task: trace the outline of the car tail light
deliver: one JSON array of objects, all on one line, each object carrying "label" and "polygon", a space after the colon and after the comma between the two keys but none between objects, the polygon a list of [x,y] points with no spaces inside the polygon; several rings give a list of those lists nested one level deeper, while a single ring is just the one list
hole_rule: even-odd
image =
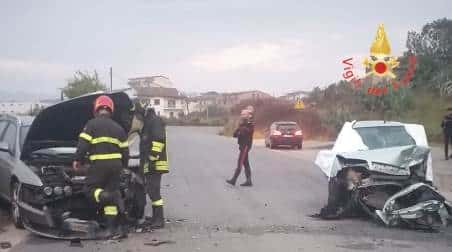
[{"label": "car tail light", "polygon": [[295,132],[295,135],[297,135],[301,136],[302,134],[302,130],[299,130]]},{"label": "car tail light", "polygon": [[277,136],[282,135],[282,133],[280,131],[276,130],[274,131],[273,131],[272,135]]}]

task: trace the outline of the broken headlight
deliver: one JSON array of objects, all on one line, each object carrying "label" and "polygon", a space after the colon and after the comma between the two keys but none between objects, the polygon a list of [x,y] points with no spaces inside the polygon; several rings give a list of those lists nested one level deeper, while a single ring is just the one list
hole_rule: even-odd
[{"label": "broken headlight", "polygon": [[53,191],[52,187],[46,186],[48,187],[44,187],[43,189],[43,193],[47,196],[51,196],[53,192]]},{"label": "broken headlight", "polygon": [[428,161],[424,160],[423,161],[415,165],[410,166],[410,171],[412,176],[414,177],[421,178],[419,179],[425,180],[426,173],[427,167],[427,162]]},{"label": "broken headlight", "polygon": [[53,186],[55,187],[50,186],[46,186],[42,188],[42,191],[45,196],[49,197],[53,195],[58,196],[71,196],[72,194],[72,187],[67,185],[65,186]]}]

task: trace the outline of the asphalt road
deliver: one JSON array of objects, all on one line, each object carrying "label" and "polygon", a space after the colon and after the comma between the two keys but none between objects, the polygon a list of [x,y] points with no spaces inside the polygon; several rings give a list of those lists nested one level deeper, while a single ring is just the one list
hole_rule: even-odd
[{"label": "asphalt road", "polygon": [[[0,241],[10,240],[13,244],[11,251],[57,252],[70,251],[245,251],[409,251],[452,251],[452,227],[438,233],[426,233],[418,231],[385,228],[365,219],[354,219],[334,221],[321,221],[308,216],[316,212],[325,204],[327,193],[327,181],[321,172],[312,164],[318,150],[317,145],[306,143],[304,150],[269,150],[257,142],[250,155],[254,186],[250,188],[232,187],[224,182],[231,176],[235,165],[238,149],[234,139],[218,136],[214,128],[169,127],[169,152],[171,173],[163,177],[162,190],[166,204],[165,210],[168,221],[166,228],[150,233],[141,233],[131,234],[129,238],[120,242],[98,241],[82,241],[82,248],[70,247],[68,241],[58,241],[41,238],[24,231],[15,229],[0,216]],[[154,241],[162,241],[167,242],[155,247],[148,244]],[[243,173],[238,182],[245,180]],[[445,161],[439,161],[445,167]]]}]

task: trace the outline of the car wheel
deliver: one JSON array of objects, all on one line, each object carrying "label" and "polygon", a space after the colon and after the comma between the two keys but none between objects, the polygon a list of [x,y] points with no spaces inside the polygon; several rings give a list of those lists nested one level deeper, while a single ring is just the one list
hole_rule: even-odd
[{"label": "car wheel", "polygon": [[269,147],[271,149],[275,149],[275,147],[271,141],[270,140]]},{"label": "car wheel", "polygon": [[20,215],[20,212],[18,204],[19,194],[19,183],[17,182],[13,182],[11,186],[11,205],[10,212],[11,210],[11,215],[14,225],[18,228],[23,228],[23,224],[22,219]]}]

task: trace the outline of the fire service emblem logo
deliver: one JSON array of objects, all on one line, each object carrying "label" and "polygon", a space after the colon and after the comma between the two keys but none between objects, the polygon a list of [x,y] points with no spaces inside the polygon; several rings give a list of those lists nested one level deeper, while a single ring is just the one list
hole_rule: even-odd
[{"label": "fire service emblem logo", "polygon": [[[365,69],[364,78],[370,80],[371,85],[367,89],[367,94],[372,95],[380,96],[388,93],[388,89],[391,88],[395,91],[399,89],[400,86],[407,86],[412,79],[416,68],[416,59],[414,55],[408,56],[408,68],[404,75],[399,80],[395,72],[400,64],[397,57],[391,55],[391,48],[383,24],[380,24],[378,28],[376,36],[370,47],[370,56],[364,58],[363,65]],[[353,63],[353,57],[342,60],[344,71],[342,75],[344,79],[352,83],[355,88],[361,88],[363,81],[356,73]]]}]

